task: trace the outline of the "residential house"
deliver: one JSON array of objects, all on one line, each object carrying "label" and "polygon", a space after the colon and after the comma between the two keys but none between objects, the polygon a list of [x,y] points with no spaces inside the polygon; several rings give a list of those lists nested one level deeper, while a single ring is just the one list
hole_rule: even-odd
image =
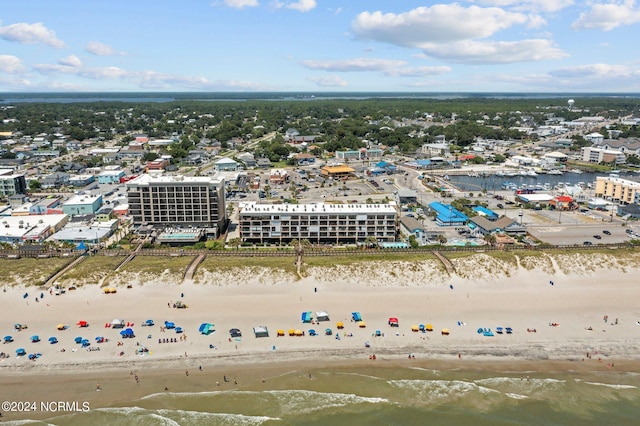
[{"label": "residential house", "polygon": [[411,235],[414,236],[416,241],[420,246],[427,245],[429,242],[426,231],[424,225],[414,218],[407,216],[401,216],[399,222],[400,234],[406,236],[407,238]]},{"label": "residential house", "polygon": [[256,162],[256,166],[261,169],[268,169],[272,167],[272,165],[271,161],[267,158],[258,158]]},{"label": "residential house", "polygon": [[233,171],[238,170],[238,162],[230,158],[226,157],[215,162],[214,165],[215,170],[220,171]]},{"label": "residential house", "polygon": [[248,152],[244,152],[242,153],[237,155],[237,159],[243,163],[246,169],[252,169],[256,167],[257,163],[253,154],[253,153]]},{"label": "residential house", "polygon": [[69,184],[70,174],[63,172],[54,172],[44,177],[40,182],[42,189],[46,189],[59,188],[63,186],[67,186]]}]

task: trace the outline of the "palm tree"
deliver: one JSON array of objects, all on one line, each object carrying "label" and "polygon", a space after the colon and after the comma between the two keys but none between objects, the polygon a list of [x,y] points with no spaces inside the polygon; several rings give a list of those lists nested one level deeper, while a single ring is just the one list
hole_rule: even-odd
[{"label": "palm tree", "polygon": [[364,241],[365,246],[368,247],[375,247],[377,244],[377,238],[374,236],[367,236]]},{"label": "palm tree", "polygon": [[495,235],[493,234],[488,234],[486,235],[485,235],[484,239],[490,246],[494,246],[496,243],[497,239]]}]

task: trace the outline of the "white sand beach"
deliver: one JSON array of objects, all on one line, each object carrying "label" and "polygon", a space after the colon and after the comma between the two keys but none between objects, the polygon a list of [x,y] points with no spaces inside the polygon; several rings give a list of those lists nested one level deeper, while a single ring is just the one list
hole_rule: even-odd
[{"label": "white sand beach", "polygon": [[[0,351],[10,355],[0,361],[0,371],[40,371],[82,368],[86,365],[164,362],[168,365],[181,365],[186,359],[208,359],[220,363],[249,362],[316,357],[360,358],[375,353],[379,356],[404,357],[409,353],[424,357],[447,359],[462,356],[526,359],[578,359],[595,350],[604,358],[637,359],[640,355],[640,314],[637,269],[615,264],[610,268],[590,269],[584,266],[595,259],[575,260],[575,270],[567,274],[556,264],[510,270],[495,259],[480,254],[455,261],[457,273],[449,277],[432,263],[404,265],[400,262],[369,264],[310,271],[306,278],[295,280],[266,272],[251,275],[241,269],[221,276],[203,270],[197,283],[145,281],[132,282],[132,288],[114,283],[117,294],[104,294],[97,285],[86,285],[58,296],[47,293],[37,302],[41,292],[32,287],[13,286],[0,293],[2,304],[0,337],[11,335],[15,341],[0,345]],[[303,325],[300,314],[305,311],[328,311],[331,321]],[[118,330],[104,326],[117,318],[131,324],[136,338],[122,338]],[[304,337],[276,336],[277,329],[306,331]],[[254,326],[267,326],[270,337],[257,338],[252,334]],[[198,332],[200,323],[213,323],[216,331],[206,336]],[[411,325],[433,324],[434,332],[411,332]],[[350,319],[354,310],[361,313],[367,327],[361,328]],[[185,332],[160,331],[165,321],[173,322]],[[27,354],[42,354],[37,360],[16,356],[16,348],[24,348]],[[77,337],[88,339],[91,345],[85,349],[73,341]],[[230,328],[240,328],[243,337],[230,339]],[[187,310],[169,307],[179,299],[187,304]],[[398,317],[399,328],[388,327],[388,317]],[[488,337],[478,333],[479,328],[492,329],[494,336]],[[497,327],[512,327],[513,333],[497,334]],[[14,331],[14,323],[27,324],[28,330]],[[141,326],[148,318],[156,322],[152,328]],[[29,338],[37,334],[42,341],[33,344]],[[337,321],[345,322],[344,330],[336,330]],[[85,329],[76,325],[81,320],[90,323]],[[95,343],[98,335],[109,340],[104,343]],[[58,324],[68,325],[67,331],[56,330]],[[332,328],[332,336],[324,335],[325,328]],[[319,335],[311,337],[308,329],[315,329]],[[49,344],[49,337],[56,337],[59,343]],[[149,350],[141,355],[135,352],[143,347]],[[442,328],[448,328],[450,335],[441,335]],[[384,335],[375,338],[376,329]]]},{"label": "white sand beach", "polygon": [[[87,400],[97,381],[108,390],[90,395],[92,407],[109,405],[162,390],[170,381],[172,389],[191,390],[213,385],[224,372],[234,371],[240,381],[260,389],[259,377],[327,365],[336,366],[370,362],[375,353],[377,366],[397,364],[415,356],[415,365],[427,368],[445,364],[449,368],[502,368],[514,370],[577,369],[640,371],[640,318],[637,255],[628,253],[624,258],[596,253],[538,257],[537,265],[530,259],[520,259],[517,265],[482,254],[452,260],[457,271],[450,277],[436,261],[412,262],[375,262],[307,269],[303,279],[258,267],[234,268],[223,273],[200,270],[192,283],[127,273],[109,281],[118,293],[105,295],[98,284],[85,285],[57,296],[23,285],[4,286],[0,294],[0,338],[11,334],[13,342],[0,344],[0,351],[9,354],[0,360],[0,396],[33,399],[59,398]],[[315,324],[302,324],[301,312],[328,311],[331,320]],[[119,329],[104,326],[117,318],[131,324],[135,338],[121,338]],[[201,323],[214,323],[215,332],[205,336],[197,332]],[[267,326],[270,337],[255,338],[254,326]],[[367,326],[363,328],[351,321],[351,312],[360,312]],[[411,326],[431,323],[434,332],[412,332]],[[166,320],[185,330],[180,335],[173,330],[160,331]],[[206,373],[183,383],[186,371],[197,372],[202,367]],[[132,389],[133,373],[142,375],[144,384]],[[79,336],[90,341],[88,349],[73,341]],[[230,328],[241,329],[242,338],[230,338]],[[306,331],[303,337],[288,336],[289,329]],[[189,305],[185,310],[171,307],[178,299]],[[389,317],[398,317],[399,328],[388,326]],[[497,333],[498,327],[512,327],[513,333]],[[477,333],[479,328],[492,330],[493,337]],[[26,330],[14,331],[14,322],[27,325]],[[16,348],[24,348],[28,356],[16,356]],[[142,327],[147,318],[156,322],[152,327]],[[65,331],[56,330],[58,323],[69,326]],[[39,335],[41,342],[31,343],[32,335]],[[78,321],[88,321],[89,327],[78,327]],[[338,321],[345,323],[342,331],[335,328]],[[49,344],[50,336],[59,339],[57,344]],[[325,328],[332,328],[332,336],[324,335]],[[30,361],[28,354],[40,354],[38,358]],[[278,328],[288,333],[277,338]],[[109,341],[97,344],[99,335]],[[442,328],[449,329],[449,335],[441,335]],[[319,336],[308,335],[313,327]]]}]

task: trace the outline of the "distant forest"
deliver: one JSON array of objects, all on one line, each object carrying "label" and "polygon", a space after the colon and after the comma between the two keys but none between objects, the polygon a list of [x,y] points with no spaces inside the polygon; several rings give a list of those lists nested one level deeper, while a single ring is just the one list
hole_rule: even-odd
[{"label": "distant forest", "polygon": [[[436,135],[444,135],[447,140],[460,147],[468,146],[478,137],[489,139],[525,139],[530,137],[514,128],[541,126],[554,117],[569,121],[585,116],[602,116],[608,118],[640,115],[640,97],[575,97],[571,110],[565,98],[518,98],[466,97],[443,99],[399,97],[374,97],[362,99],[336,98],[296,98],[285,100],[246,99],[247,94],[238,94],[238,100],[215,100],[178,99],[180,94],[170,94],[174,101],[156,102],[101,101],[97,102],[17,102],[12,105],[0,104],[0,131],[32,136],[44,134],[52,141],[59,133],[77,141],[96,137],[100,140],[119,140],[123,145],[132,138],[132,133],[142,133],[155,138],[178,137],[185,151],[204,139],[225,142],[235,138],[252,139],[274,131],[282,135],[290,128],[294,128],[302,135],[314,135],[325,151],[364,148],[366,141],[391,147],[402,153],[412,153],[423,144],[433,141]],[[625,136],[639,136],[640,130],[635,126],[621,129]],[[285,146],[281,136],[274,143]],[[277,156],[282,157],[287,149],[280,149]],[[143,100],[144,95],[126,94]],[[267,154],[273,155],[273,146],[269,146]],[[147,94],[158,99],[163,94]],[[194,94],[183,95],[193,98]]]}]

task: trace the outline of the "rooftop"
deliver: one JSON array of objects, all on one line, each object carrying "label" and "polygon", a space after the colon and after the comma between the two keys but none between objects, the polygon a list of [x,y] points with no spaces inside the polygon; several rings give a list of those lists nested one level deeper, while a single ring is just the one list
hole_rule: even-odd
[{"label": "rooftop", "polygon": [[260,204],[251,202],[240,203],[240,214],[271,213],[322,213],[337,214],[342,213],[346,214],[369,213],[397,213],[394,201],[387,204],[327,204],[323,203],[309,204]]}]

